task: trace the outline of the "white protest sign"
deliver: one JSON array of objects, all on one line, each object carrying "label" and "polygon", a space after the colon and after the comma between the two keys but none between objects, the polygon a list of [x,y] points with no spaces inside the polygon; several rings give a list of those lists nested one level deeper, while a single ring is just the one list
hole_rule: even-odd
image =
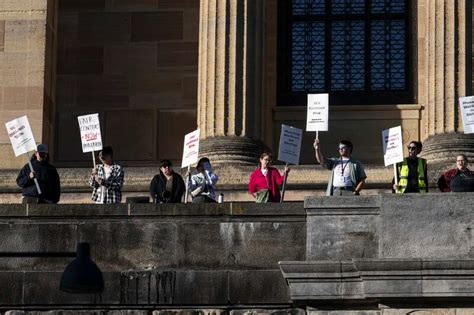
[{"label": "white protest sign", "polygon": [[16,157],[23,154],[36,150],[36,144],[27,116],[23,116],[21,117],[10,121],[5,124],[7,131],[9,137]]},{"label": "white protest sign", "polygon": [[328,116],[329,112],[328,95],[327,93],[325,94],[307,94],[307,116],[306,131],[328,131]]},{"label": "white protest sign", "polygon": [[397,163],[403,161],[403,148],[402,131],[401,126],[397,126],[399,127],[394,127],[389,129],[383,130],[382,134],[383,142],[384,162],[386,166]]},{"label": "white protest sign", "polygon": [[83,153],[89,152],[98,151],[102,149],[102,141],[101,134],[99,117],[97,113],[93,114],[78,116],[78,120],[80,131],[81,136],[82,148]]},{"label": "white protest sign", "polygon": [[198,160],[199,148],[199,144],[200,130],[198,129],[194,131],[185,135],[184,142],[182,162],[182,168],[189,166],[192,164],[196,163]]},{"label": "white protest sign", "polygon": [[278,160],[288,163],[297,165],[299,162],[300,153],[302,137],[302,130],[298,128],[293,127],[282,124],[281,129],[279,148]]},{"label": "white protest sign", "polygon": [[474,96],[469,96],[467,97],[463,97],[459,98],[459,102],[462,118],[464,133],[467,134],[474,133]]}]

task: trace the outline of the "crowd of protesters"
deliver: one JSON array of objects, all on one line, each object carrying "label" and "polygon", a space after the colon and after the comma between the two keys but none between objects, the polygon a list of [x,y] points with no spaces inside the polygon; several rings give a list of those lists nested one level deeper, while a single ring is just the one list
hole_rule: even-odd
[{"label": "crowd of protesters", "polygon": [[[206,156],[198,161],[195,174],[186,173],[186,184],[181,175],[173,171],[173,163],[169,160],[161,160],[159,167],[159,173],[153,177],[149,187],[150,195],[154,203],[179,203],[184,201],[188,191],[193,203],[213,203],[218,201],[216,187],[219,177],[214,172],[210,161]],[[338,156],[330,158],[324,157],[321,151],[321,143],[319,139],[314,140],[315,159],[321,166],[331,171],[326,192],[327,196],[342,196],[359,195],[364,186],[367,176],[361,162],[352,157],[354,146],[349,140],[341,140],[337,147]],[[57,170],[50,162],[47,145],[39,144],[33,157],[20,171],[17,178],[17,185],[22,188],[22,203],[58,203],[60,199],[60,180]],[[105,146],[98,154],[100,162],[92,169],[88,183],[92,189],[92,201],[98,204],[107,204],[120,203],[122,199],[122,188],[124,181],[124,168],[114,162],[112,146]],[[408,156],[396,165],[392,185],[392,193],[428,193],[428,165],[425,159],[418,157],[422,150],[422,143],[418,141],[411,141],[408,146]],[[286,165],[282,174],[272,165],[272,154],[264,151],[260,156],[257,168],[250,175],[247,192],[252,195],[257,203],[281,202],[281,188],[291,169]],[[468,169],[468,157],[460,153],[456,159],[456,167],[445,172],[438,178],[437,185],[440,191],[446,192],[474,191],[474,172]]]}]

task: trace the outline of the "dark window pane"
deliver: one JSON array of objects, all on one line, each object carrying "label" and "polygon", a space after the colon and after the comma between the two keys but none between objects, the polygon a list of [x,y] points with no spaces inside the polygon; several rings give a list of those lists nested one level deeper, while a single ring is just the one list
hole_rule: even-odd
[{"label": "dark window pane", "polygon": [[332,14],[364,14],[365,12],[365,0],[333,0],[331,1],[332,9]]},{"label": "dark window pane", "polygon": [[405,13],[405,0],[372,0],[372,13],[376,14],[391,13]]},{"label": "dark window pane", "polygon": [[398,20],[381,20],[377,21],[372,21],[371,34],[371,86],[373,90],[404,90],[406,87],[406,63],[405,22]]},{"label": "dark window pane", "polygon": [[[325,0],[314,0],[310,1],[306,0],[294,0],[292,4],[292,14],[295,15],[311,15],[324,14],[325,8]],[[288,1],[286,0],[278,0],[281,1]]]},{"label": "dark window pane", "polygon": [[340,21],[332,23],[331,41],[332,45],[331,50],[331,90],[336,91],[357,91],[364,90],[365,84],[365,46],[364,41],[365,29],[365,25],[364,21]]},{"label": "dark window pane", "polygon": [[325,48],[324,39],[324,22],[295,22],[292,28],[292,60],[291,83],[292,91],[296,92],[313,91],[320,91],[324,90],[324,82],[325,74],[324,61],[325,57],[324,52]]}]

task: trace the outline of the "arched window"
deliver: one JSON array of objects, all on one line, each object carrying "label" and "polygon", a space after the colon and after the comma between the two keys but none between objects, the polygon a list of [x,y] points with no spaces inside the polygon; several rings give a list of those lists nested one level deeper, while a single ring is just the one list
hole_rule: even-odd
[{"label": "arched window", "polygon": [[306,105],[306,94],[311,93],[329,93],[331,105],[413,103],[413,77],[411,61],[411,36],[409,12],[410,12],[410,0],[279,0],[278,33],[278,105]]}]

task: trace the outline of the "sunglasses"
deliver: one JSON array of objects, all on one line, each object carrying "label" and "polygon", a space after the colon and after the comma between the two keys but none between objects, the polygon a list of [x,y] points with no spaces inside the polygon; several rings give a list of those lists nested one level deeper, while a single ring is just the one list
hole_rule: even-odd
[{"label": "sunglasses", "polygon": [[407,147],[409,151],[413,151],[417,149],[417,147],[415,146],[409,146]]},{"label": "sunglasses", "polygon": [[342,150],[347,149],[349,148],[346,146],[338,146],[338,150]]}]

